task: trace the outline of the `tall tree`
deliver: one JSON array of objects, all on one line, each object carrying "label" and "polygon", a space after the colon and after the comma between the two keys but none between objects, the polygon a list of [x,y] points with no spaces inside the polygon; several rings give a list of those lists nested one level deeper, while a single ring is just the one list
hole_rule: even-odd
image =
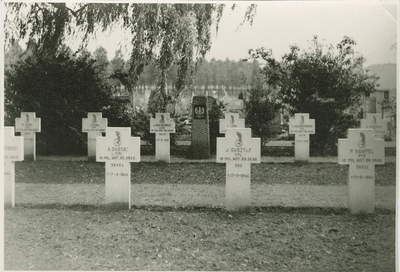
[{"label": "tall tree", "polygon": [[357,43],[346,35],[336,47],[320,43],[316,35],[310,42],[310,50],[301,52],[298,46],[290,46],[290,52],[283,55],[281,63],[272,57],[272,51],[261,48],[257,50],[250,50],[250,55],[263,58],[267,63],[263,70],[265,77],[265,83],[279,92],[280,99],[287,107],[290,114],[299,113],[309,113],[311,118],[315,119],[316,125],[316,134],[311,136],[311,151],[335,153],[337,149],[337,138],[346,137],[347,128],[357,127],[359,106],[363,96],[373,91],[376,78],[363,73],[362,65],[365,60],[362,56],[356,55],[353,48]]},{"label": "tall tree", "polygon": [[98,47],[97,47],[93,54],[95,59],[94,66],[103,81],[106,82],[111,73],[109,69],[109,63],[107,53],[107,51],[104,47],[100,46]]},{"label": "tall tree", "polygon": [[[80,37],[82,41],[82,47],[86,47],[87,43],[92,35],[98,30],[103,31],[113,27],[119,27],[131,32],[133,49],[130,55],[130,83],[135,86],[145,66],[153,61],[160,71],[158,84],[160,93],[159,110],[164,110],[166,103],[166,79],[167,71],[174,63],[178,66],[174,92],[171,97],[177,98],[190,78],[195,72],[196,60],[203,58],[211,45],[211,28],[214,22],[218,24],[223,12],[225,4],[150,4],[128,3],[78,3],[74,4],[58,3],[28,3],[23,2],[19,3],[6,3],[7,12],[5,18],[6,26],[11,25],[16,28],[5,28],[5,35],[6,43],[13,39],[28,38],[36,41],[39,50],[47,54],[56,54],[61,44],[69,37]],[[256,10],[256,5],[250,5],[244,17],[251,22]]]}]

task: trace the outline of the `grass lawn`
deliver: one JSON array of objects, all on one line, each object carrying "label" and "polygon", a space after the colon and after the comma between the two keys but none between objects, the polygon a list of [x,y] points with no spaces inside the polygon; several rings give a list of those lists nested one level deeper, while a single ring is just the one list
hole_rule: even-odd
[{"label": "grass lawn", "polygon": [[348,167],[335,164],[272,164],[264,163],[252,166],[252,208],[244,212],[229,212],[224,210],[224,187],[225,167],[221,164],[176,164],[140,163],[132,164],[132,209],[112,212],[104,208],[104,164],[89,162],[36,161],[16,163],[16,208],[5,210],[5,269],[10,270],[222,270],[305,271],[395,271],[395,200],[396,166],[392,163],[376,167],[376,210],[374,214],[364,215],[350,215],[347,210],[347,192],[346,187]]}]

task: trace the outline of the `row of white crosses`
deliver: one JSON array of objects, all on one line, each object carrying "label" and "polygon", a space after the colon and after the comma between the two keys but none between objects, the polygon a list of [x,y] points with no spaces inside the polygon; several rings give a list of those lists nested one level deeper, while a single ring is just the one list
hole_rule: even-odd
[{"label": "row of white crosses", "polygon": [[[96,148],[88,146],[89,155],[95,156],[97,162],[105,162],[105,203],[109,209],[113,209],[126,208],[130,209],[131,205],[131,173],[130,162],[140,162],[140,137],[131,137],[131,129],[122,127],[107,127],[107,119],[101,117],[101,113],[89,113],[87,119],[83,121],[83,131],[88,133],[88,144],[93,145],[93,141]],[[169,134],[175,132],[175,123],[170,118],[168,113],[156,113],[156,118],[150,119],[150,133],[156,133],[156,159],[163,161],[170,162],[170,147]],[[106,137],[101,137],[102,132],[106,132]]]},{"label": "row of white crosses", "polygon": [[[97,161],[106,163],[106,203],[110,206],[124,206],[130,208],[131,204],[130,190],[130,162],[140,162],[140,137],[131,137],[130,128],[107,127],[107,119],[101,117],[101,113],[88,113],[88,118],[83,118],[83,132],[88,132],[88,155],[92,157],[94,151]],[[349,208],[353,213],[374,211],[375,184],[374,169],[374,164],[384,164],[384,150],[383,139],[373,139],[385,133],[378,117],[373,115],[367,115],[367,121],[362,121],[362,126],[374,126],[375,129],[349,129],[348,139],[339,139],[338,159],[340,164],[349,164]],[[249,207],[251,200],[250,190],[251,172],[250,163],[260,163],[260,138],[251,138],[251,130],[244,127],[244,120],[239,119],[239,113],[226,113],[225,118],[220,120],[220,133],[226,133],[226,138],[217,138],[217,162],[226,164],[226,209],[233,210]],[[32,154],[31,149],[35,150],[35,137],[27,133],[27,137],[15,136],[13,127],[5,127],[5,147],[4,151],[5,167],[5,204],[13,207],[15,203],[15,177],[14,162],[24,160],[24,151],[28,150],[28,154]],[[151,132],[156,133],[156,142],[162,146],[157,153],[159,159],[169,161],[169,133],[175,132],[175,125],[167,113],[156,114],[156,118],[151,120]],[[296,145],[307,145],[308,147],[297,148],[299,155],[297,159],[308,160],[309,146],[308,134],[315,133],[314,120],[310,120],[307,114],[296,114],[290,125],[290,133],[300,134],[296,139]],[[20,132],[32,133],[40,132],[40,118],[35,118],[35,113],[28,113],[22,112],[22,116],[26,118],[21,126],[21,118],[16,118],[16,126]],[[106,137],[101,137],[101,133],[106,131]],[[300,157],[302,153],[306,153],[308,157]],[[30,145],[29,149],[25,149],[26,143]]]},{"label": "row of white crosses", "polygon": [[[387,133],[387,121],[381,119],[380,114],[367,114],[365,119],[361,119],[361,129],[348,129],[348,139],[338,139],[338,164],[349,164],[348,189],[348,203],[349,208],[352,213],[370,213],[374,212],[375,187],[375,165],[380,164],[384,164],[385,155],[384,154],[384,137]],[[300,113],[296,113],[294,118],[290,119],[289,124],[289,134],[295,134],[295,161],[309,161],[309,134],[315,134],[315,120],[309,118],[309,114]]]},{"label": "row of white crosses", "polygon": [[[156,118],[151,118],[150,123],[150,133],[156,133],[156,159],[160,161],[170,162],[170,133],[175,133],[175,122],[170,118],[169,113],[156,113]],[[88,159],[93,161],[96,157],[96,141],[97,137],[101,137],[103,133],[106,133],[106,129],[108,126],[107,118],[102,118],[102,112],[89,112],[88,117],[82,119],[82,132],[87,133],[88,137]]]}]

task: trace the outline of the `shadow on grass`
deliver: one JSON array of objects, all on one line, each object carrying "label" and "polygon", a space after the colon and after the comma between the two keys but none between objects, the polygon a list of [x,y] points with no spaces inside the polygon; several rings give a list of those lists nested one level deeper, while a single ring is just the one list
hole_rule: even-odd
[{"label": "shadow on grass", "polygon": [[[173,206],[151,205],[132,205],[130,211],[137,210],[144,210],[152,212],[172,212],[195,213],[203,212],[208,213],[214,213],[233,214],[237,215],[244,214],[252,215],[256,213],[262,213],[277,214],[281,213],[288,214],[298,214],[321,215],[342,215],[351,214],[347,208],[337,207],[295,207],[273,206],[259,206],[237,211],[227,211],[224,207],[212,206],[187,205],[183,206]],[[96,211],[115,212],[115,210],[110,210],[104,205],[97,205],[75,204],[66,205],[60,204],[17,204],[15,208],[34,209],[48,209],[61,210],[80,211],[84,212],[89,211]],[[376,207],[374,214],[392,214],[396,213],[394,209]],[[126,209],[122,209],[118,211],[129,211]],[[12,208],[6,208],[6,210],[12,210]]]}]

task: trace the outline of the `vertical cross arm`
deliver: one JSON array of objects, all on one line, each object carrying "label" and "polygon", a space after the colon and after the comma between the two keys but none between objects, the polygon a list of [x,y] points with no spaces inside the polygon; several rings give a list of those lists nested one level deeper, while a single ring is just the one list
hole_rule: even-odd
[{"label": "vertical cross arm", "polygon": [[343,165],[349,164],[348,157],[348,156],[350,153],[350,143],[348,139],[338,139],[338,164]]},{"label": "vertical cross arm", "polygon": [[[256,148],[258,149],[253,150],[252,154],[255,159],[256,157],[256,160],[255,161],[251,161],[251,163],[261,163],[261,148]],[[261,139],[259,138],[251,138],[252,145],[251,146],[261,147]]]}]

